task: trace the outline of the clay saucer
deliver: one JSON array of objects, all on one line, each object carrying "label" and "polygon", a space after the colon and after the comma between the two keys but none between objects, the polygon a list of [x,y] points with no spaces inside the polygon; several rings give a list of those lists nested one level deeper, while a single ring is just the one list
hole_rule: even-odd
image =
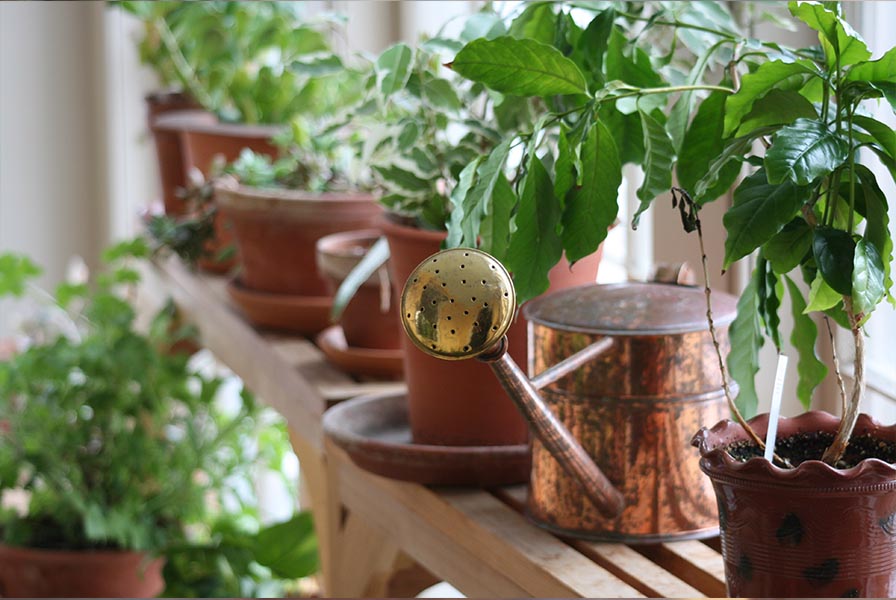
[{"label": "clay saucer", "polygon": [[253,290],[246,287],[237,279],[231,279],[227,285],[227,291],[232,300],[238,305],[250,322],[256,326],[305,335],[314,335],[330,325],[329,316],[333,299],[328,296],[316,297],[270,293]]},{"label": "clay saucer", "polygon": [[429,485],[459,485],[488,487],[524,483],[529,479],[531,459],[529,445],[464,447],[416,444],[412,442],[407,410],[406,393],[393,391],[363,396],[341,403],[325,412],[323,420],[324,431],[338,446],[346,451],[351,459],[358,467],[381,476]]},{"label": "clay saucer", "polygon": [[401,349],[383,349],[356,347],[351,347],[347,344],[342,327],[337,324],[322,331],[316,338],[316,343],[330,362],[345,372],[349,374],[389,379],[400,379],[403,374],[403,353]]}]

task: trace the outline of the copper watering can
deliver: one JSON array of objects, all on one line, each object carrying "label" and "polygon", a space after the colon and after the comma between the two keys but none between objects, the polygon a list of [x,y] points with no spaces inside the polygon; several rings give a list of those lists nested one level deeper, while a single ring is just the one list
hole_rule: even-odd
[{"label": "copper watering can", "polygon": [[[515,316],[516,299],[511,276],[496,259],[477,249],[459,248],[439,252],[422,262],[407,280],[401,299],[401,321],[412,342],[425,353],[448,361],[475,358],[488,363],[534,432],[532,480],[528,498],[528,514],[538,525],[565,534],[588,539],[649,543],[714,535],[719,524],[711,486],[690,456],[689,435],[702,423],[719,421],[728,413],[706,324],[703,291],[671,285],[649,284],[590,285],[552,294],[527,304],[524,310],[530,329],[530,371],[539,373],[530,380],[506,352],[506,333]],[[734,298],[713,294],[721,344],[727,346],[726,324],[734,317]]]}]

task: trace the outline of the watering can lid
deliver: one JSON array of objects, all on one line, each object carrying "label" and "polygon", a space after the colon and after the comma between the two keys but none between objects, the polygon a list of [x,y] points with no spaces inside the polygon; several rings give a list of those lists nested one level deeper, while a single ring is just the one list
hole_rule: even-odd
[{"label": "watering can lid", "polygon": [[[606,285],[593,284],[563,290],[531,301],[522,308],[526,319],[557,330],[608,335],[663,335],[708,330],[704,289],[670,284],[632,282]],[[714,322],[717,326],[725,326],[735,318],[737,299],[729,294],[714,291],[711,296]]]}]

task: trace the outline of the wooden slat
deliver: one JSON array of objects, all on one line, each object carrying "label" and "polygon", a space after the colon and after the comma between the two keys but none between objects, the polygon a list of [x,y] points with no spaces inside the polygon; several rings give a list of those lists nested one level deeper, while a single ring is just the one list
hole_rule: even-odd
[{"label": "wooden slat", "polygon": [[[685,598],[700,597],[701,593],[696,589],[626,545],[615,543],[599,543],[570,538],[562,538],[565,542],[645,595],[654,597]],[[517,510],[524,511],[526,498],[526,486],[514,486],[493,491],[496,495]]]},{"label": "wooden slat", "polygon": [[327,444],[328,461],[338,461],[340,495],[349,511],[358,513],[367,521],[389,532],[398,545],[424,566],[468,595],[562,597],[575,596],[598,597],[639,597],[638,591],[548,533],[532,526],[521,515],[487,492],[476,490],[434,491],[418,485],[385,479],[362,471],[353,465],[342,451]]},{"label": "wooden slat", "polygon": [[696,588],[709,597],[723,597],[727,595],[726,591],[723,561],[720,554],[708,546],[698,541],[683,541],[671,543],[635,547],[639,552]]}]

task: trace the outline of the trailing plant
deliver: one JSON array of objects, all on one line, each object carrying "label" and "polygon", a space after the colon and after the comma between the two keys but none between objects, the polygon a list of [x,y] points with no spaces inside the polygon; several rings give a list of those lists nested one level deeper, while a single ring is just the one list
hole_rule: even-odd
[{"label": "trailing plant", "polygon": [[138,17],[143,25],[143,35],[138,44],[141,60],[155,70],[163,85],[179,87],[190,94],[205,108],[219,115],[222,120],[245,123],[284,123],[297,114],[322,115],[334,112],[359,97],[361,79],[352,69],[346,68],[331,48],[330,37],[340,21],[334,18],[315,23],[302,20],[301,3],[260,1],[252,2],[213,1],[203,2],[169,2],[127,1],[111,3]]},{"label": "trailing plant", "polygon": [[[215,399],[225,381],[192,368],[186,356],[168,354],[173,329],[170,310],[162,310],[144,335],[136,330],[132,301],[139,276],[130,261],[147,257],[150,250],[142,239],[112,247],[103,254],[109,267],[91,282],[65,283],[58,288],[54,298],[75,324],[67,336],[57,334],[35,342],[0,365],[0,416],[6,425],[0,432],[0,491],[23,488],[29,497],[23,513],[8,509],[0,514],[0,534],[7,545],[66,550],[126,549],[166,556],[169,589],[184,595],[249,595],[254,584],[310,574],[316,570],[316,549],[307,513],[264,529],[251,519],[258,514],[244,488],[251,469],[261,460],[270,460],[271,451],[246,452],[247,441],[258,437],[271,439],[271,420],[246,390],[236,408],[227,411]],[[39,270],[28,258],[0,254],[0,292],[22,296]],[[208,561],[201,578],[196,565]]]}]

